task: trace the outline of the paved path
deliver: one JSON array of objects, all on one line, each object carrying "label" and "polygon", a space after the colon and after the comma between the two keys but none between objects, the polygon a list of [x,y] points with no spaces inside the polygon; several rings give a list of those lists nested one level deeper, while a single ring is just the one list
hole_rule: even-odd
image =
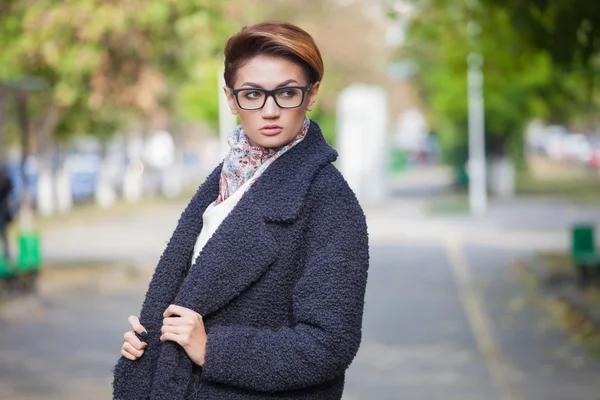
[{"label": "paved path", "polygon": [[[597,400],[600,396],[600,364],[581,349],[573,345],[536,304],[536,298],[526,291],[511,273],[510,263],[516,258],[528,258],[533,248],[565,248],[568,238],[564,232],[565,225],[581,217],[595,218],[599,211],[592,209],[575,209],[563,204],[507,203],[494,205],[486,219],[477,221],[462,216],[429,217],[419,196],[405,195],[388,204],[367,209],[371,241],[371,263],[365,309],[363,342],[357,358],[348,371],[345,400],[377,399],[382,400],[420,399],[467,400]],[[62,287],[55,282],[63,271],[48,274],[38,299],[28,298],[4,308],[0,314],[0,399],[110,399],[110,370],[116,361],[123,332],[127,329],[126,316],[138,312],[149,275],[184,205],[175,203],[47,229],[44,238],[46,256],[51,261],[96,262],[108,263],[114,261],[137,267],[138,275],[118,269],[95,270],[93,277]]]},{"label": "paved path", "polygon": [[83,216],[74,219],[67,225],[53,224],[44,228],[42,246],[45,259],[50,263],[69,261],[86,263],[93,262],[112,262],[116,261],[144,268],[153,268],[165,247],[186,204],[178,202],[172,202],[153,206],[146,204],[137,209],[133,206],[122,208],[115,213],[107,212],[106,216],[94,215],[90,221]]}]

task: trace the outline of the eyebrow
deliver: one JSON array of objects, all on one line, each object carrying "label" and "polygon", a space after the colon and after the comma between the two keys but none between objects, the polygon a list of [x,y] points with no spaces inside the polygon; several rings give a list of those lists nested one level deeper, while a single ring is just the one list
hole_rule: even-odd
[{"label": "eyebrow", "polygon": [[[246,82],[241,85],[242,86],[250,86],[252,87],[264,89],[264,87],[263,86],[256,83],[250,82]],[[298,83],[297,81],[293,79],[289,79],[289,80],[283,82],[277,85],[276,86],[276,87],[280,87],[285,86],[291,83]]]}]

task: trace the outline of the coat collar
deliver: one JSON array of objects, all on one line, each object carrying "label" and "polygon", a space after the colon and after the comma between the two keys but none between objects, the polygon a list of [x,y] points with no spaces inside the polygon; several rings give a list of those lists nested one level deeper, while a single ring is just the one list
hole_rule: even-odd
[{"label": "coat collar", "polygon": [[321,168],[337,159],[337,153],[325,140],[318,124],[311,120],[308,132],[304,139],[274,162],[252,186],[246,194],[254,198],[257,209],[261,212],[266,221],[293,221],[298,218],[299,211],[314,176]]},{"label": "coat collar", "polygon": [[[244,197],[251,197],[255,207],[262,214],[266,221],[281,222],[297,220],[299,211],[314,175],[324,166],[335,161],[339,154],[326,141],[318,124],[311,120],[310,126],[305,138],[275,161],[253,184]],[[221,165],[218,169],[218,173],[214,173],[209,177],[204,185],[212,195],[219,184]]]}]

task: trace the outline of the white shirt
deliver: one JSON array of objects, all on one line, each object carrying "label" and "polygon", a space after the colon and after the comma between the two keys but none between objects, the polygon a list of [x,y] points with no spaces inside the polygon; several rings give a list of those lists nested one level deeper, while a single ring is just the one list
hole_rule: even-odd
[{"label": "white shirt", "polygon": [[208,241],[216,231],[220,225],[233,209],[251,185],[253,180],[251,179],[247,181],[237,190],[230,196],[222,202],[217,205],[213,202],[208,206],[203,214],[203,226],[195,244],[192,260],[192,264],[194,264],[198,256]]}]

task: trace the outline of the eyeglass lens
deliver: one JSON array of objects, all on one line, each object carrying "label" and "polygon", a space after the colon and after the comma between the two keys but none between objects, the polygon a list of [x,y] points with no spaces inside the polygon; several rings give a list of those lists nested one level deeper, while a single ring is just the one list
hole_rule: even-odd
[{"label": "eyeglass lens", "polygon": [[[282,88],[274,91],[274,96],[277,104],[281,107],[297,107],[301,105],[303,98],[303,93],[301,88]],[[262,91],[254,89],[244,89],[239,91],[238,98],[239,103],[242,108],[260,108],[266,103],[266,94]]]}]

